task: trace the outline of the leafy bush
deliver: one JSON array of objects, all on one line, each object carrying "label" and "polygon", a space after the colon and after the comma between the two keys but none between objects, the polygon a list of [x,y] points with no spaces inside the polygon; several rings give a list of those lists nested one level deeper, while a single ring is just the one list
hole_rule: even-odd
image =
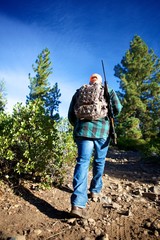
[{"label": "leafy bush", "polygon": [[12,143],[12,132],[13,120],[11,116],[4,113],[5,112],[0,112],[0,170],[1,168],[0,173],[1,175],[6,174],[7,174],[10,168],[12,169],[10,165],[10,160],[13,160],[14,158],[14,153],[11,149]]},{"label": "leafy bush", "polygon": [[73,127],[66,118],[62,119],[57,123],[57,127],[56,127],[59,133],[58,144],[59,148],[61,148],[63,152],[62,160],[66,165],[70,165],[75,162],[75,160],[77,153],[77,148],[75,143],[73,139]]},{"label": "leafy bush", "polygon": [[144,147],[146,143],[146,141],[142,139],[138,139],[130,138],[119,137],[118,140],[118,146],[120,149],[129,150],[136,150],[143,151]]},{"label": "leafy bush", "polygon": [[145,148],[143,150],[144,156],[144,160],[146,160],[152,162],[156,162],[160,164],[160,139],[158,138],[153,139],[149,140],[145,146]]},{"label": "leafy bush", "polygon": [[45,114],[45,110],[42,106],[41,101],[37,99],[37,100],[29,102],[26,106],[23,106],[19,103],[14,107],[12,116],[2,113],[0,115],[0,158],[1,176],[7,175],[9,178],[14,177],[30,177],[32,180],[37,179],[45,185],[47,186],[54,182],[57,184],[61,184],[63,182],[68,165],[71,165],[75,160],[77,149],[73,140],[72,135],[73,130],[67,119],[62,119],[58,122],[54,120]]},{"label": "leafy bush", "polygon": [[48,180],[50,175],[53,178],[60,174],[61,170],[62,163],[61,159],[63,155],[63,150],[56,144],[59,140],[59,133],[56,126],[56,122],[51,119],[50,117],[45,115],[45,112],[40,101],[37,100],[29,103],[27,106],[22,106],[22,104],[18,104],[14,107],[12,117],[1,113],[0,120],[0,127],[1,131],[0,142],[0,152],[1,156],[0,161],[3,171],[4,172],[0,174],[18,174],[18,176],[29,174],[30,175],[36,177],[44,181]]}]

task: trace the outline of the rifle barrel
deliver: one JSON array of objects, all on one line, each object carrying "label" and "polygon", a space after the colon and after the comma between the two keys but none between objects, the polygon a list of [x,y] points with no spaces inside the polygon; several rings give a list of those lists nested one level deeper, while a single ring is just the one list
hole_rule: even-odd
[{"label": "rifle barrel", "polygon": [[103,60],[101,60],[102,64],[102,66],[104,77],[105,82],[108,82],[106,81],[106,77],[105,70]]},{"label": "rifle barrel", "polygon": [[101,60],[102,64],[102,66],[104,77],[104,90],[105,94],[104,94],[107,99],[108,97],[108,110],[110,125],[110,135],[112,139],[114,144],[117,144],[117,136],[115,130],[114,124],[114,120],[113,116],[112,107],[110,102],[110,98],[108,90],[107,82],[106,78],[104,65],[103,60]]}]

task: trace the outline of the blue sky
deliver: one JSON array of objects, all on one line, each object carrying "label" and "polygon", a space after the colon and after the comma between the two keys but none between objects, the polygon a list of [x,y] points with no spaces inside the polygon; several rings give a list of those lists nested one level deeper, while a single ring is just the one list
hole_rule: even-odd
[{"label": "blue sky", "polygon": [[120,62],[125,53],[129,48],[130,42],[135,35],[139,35],[149,47],[153,49],[156,55],[160,58],[160,2],[156,0],[149,1],[141,0],[130,1],[126,0],[105,0],[91,1],[83,0],[79,1],[73,0],[31,0],[0,0],[0,80],[4,80],[7,94],[7,111],[11,111],[14,105],[18,102],[23,102],[25,105],[26,97],[29,93],[29,82],[28,75],[30,72],[33,77],[32,67],[37,57],[46,46],[50,51],[50,55],[53,69],[53,73],[49,80],[51,86],[57,82],[62,95],[60,99],[61,103],[59,107],[60,116],[66,117],[67,115],[69,104],[74,93],[82,84],[88,83],[91,73],[100,73],[103,77],[101,62],[101,58],[104,61],[108,85],[118,91],[119,85],[114,75],[114,66]]}]

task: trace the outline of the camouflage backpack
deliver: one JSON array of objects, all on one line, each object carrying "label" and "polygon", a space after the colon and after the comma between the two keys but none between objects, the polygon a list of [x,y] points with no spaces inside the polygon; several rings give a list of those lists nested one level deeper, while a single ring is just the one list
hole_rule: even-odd
[{"label": "camouflage backpack", "polygon": [[77,95],[77,99],[74,109],[75,114],[78,119],[97,120],[100,118],[106,117],[108,112],[108,104],[107,104],[105,99],[104,98],[104,87],[100,84],[94,83],[92,84],[84,85],[78,90]]}]

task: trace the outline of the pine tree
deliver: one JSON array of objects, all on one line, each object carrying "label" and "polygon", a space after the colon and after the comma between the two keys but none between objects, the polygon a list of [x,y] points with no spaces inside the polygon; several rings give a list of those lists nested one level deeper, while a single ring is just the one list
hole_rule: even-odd
[{"label": "pine tree", "polygon": [[122,102],[123,108],[121,115],[119,119],[120,123],[119,131],[121,134],[123,136],[131,138],[139,138],[148,139],[156,137],[160,131],[160,70],[160,59],[155,55],[153,50],[148,48],[146,44],[139,36],[135,36],[130,44],[130,48],[122,59],[121,64],[116,65],[114,69],[115,71],[115,76],[120,79],[120,87],[121,91],[119,93]]},{"label": "pine tree", "polygon": [[58,84],[56,83],[51,89],[48,79],[52,72],[50,57],[50,52],[47,48],[43,50],[41,54],[39,54],[37,59],[35,63],[36,63],[36,66],[32,65],[33,70],[36,74],[35,77],[31,77],[31,74],[29,74],[30,86],[29,85],[30,92],[28,97],[27,98],[27,103],[29,103],[29,101],[33,101],[36,99],[40,99],[42,102],[46,112],[46,114],[51,116],[52,117],[56,117],[57,119],[57,114],[54,112],[58,112],[58,108],[60,103],[59,98],[61,96],[60,91],[58,88]]},{"label": "pine tree", "polygon": [[37,98],[39,98],[44,101],[44,97],[49,90],[49,85],[48,78],[50,74],[51,76],[52,71],[50,59],[49,57],[50,53],[48,49],[47,48],[43,50],[41,54],[39,54],[37,59],[35,63],[36,63],[36,67],[34,64],[32,66],[33,70],[36,74],[36,76],[35,77],[31,77],[31,74],[29,74],[30,86],[29,85],[30,93],[28,98],[27,96],[27,100],[33,100]]}]

